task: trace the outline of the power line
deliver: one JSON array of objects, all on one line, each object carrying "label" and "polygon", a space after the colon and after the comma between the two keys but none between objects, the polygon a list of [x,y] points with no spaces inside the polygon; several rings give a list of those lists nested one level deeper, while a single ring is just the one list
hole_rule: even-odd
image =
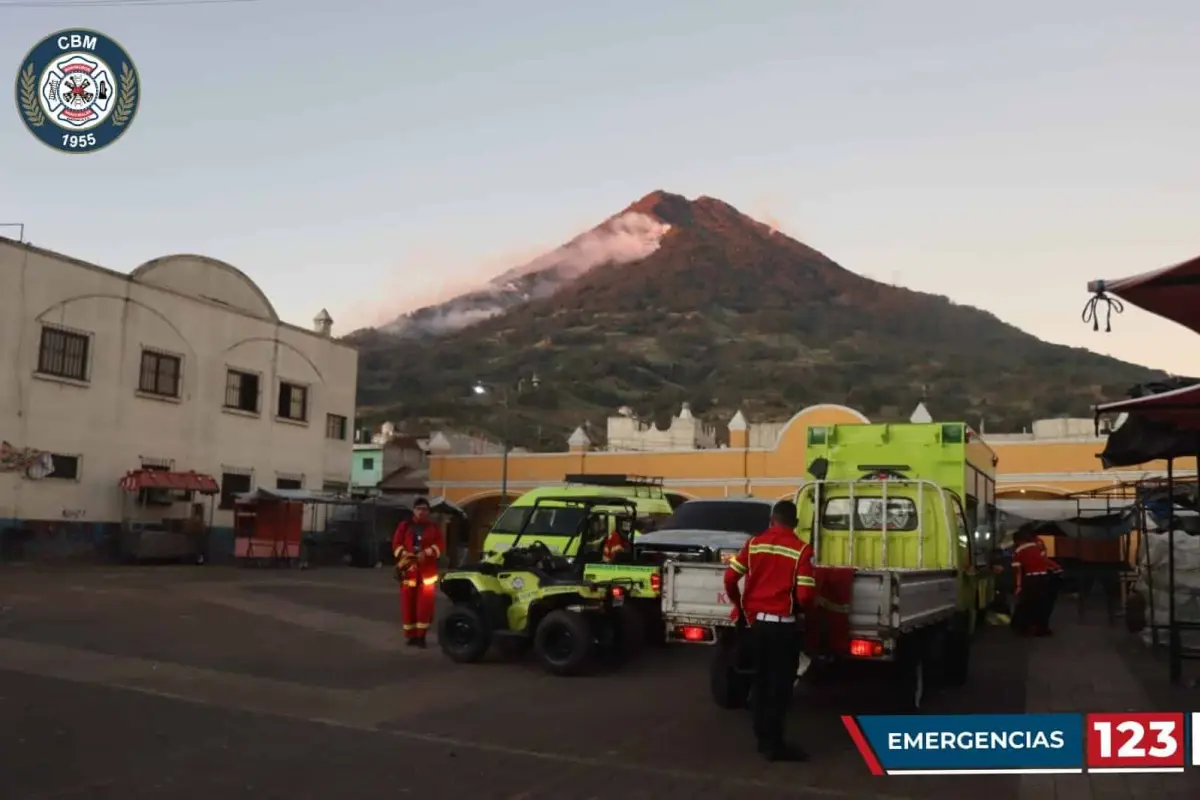
[{"label": "power line", "polygon": [[150,7],[238,4],[259,2],[261,0],[0,0],[0,9],[15,8],[75,8]]}]

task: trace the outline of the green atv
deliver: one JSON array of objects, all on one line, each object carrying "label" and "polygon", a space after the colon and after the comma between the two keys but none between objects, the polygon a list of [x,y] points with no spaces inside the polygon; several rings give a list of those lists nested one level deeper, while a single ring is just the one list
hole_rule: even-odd
[{"label": "green atv", "polygon": [[[546,671],[560,675],[576,675],[587,671],[601,659],[618,660],[631,654],[641,642],[648,610],[659,606],[659,567],[626,563],[604,564],[602,553],[604,542],[615,525],[635,518],[638,510],[632,499],[613,496],[573,497],[558,496],[538,498],[509,549],[445,574],[440,583],[442,592],[453,601],[453,607],[439,620],[438,637],[442,651],[456,663],[480,662],[494,643],[510,651],[530,646]],[[569,552],[576,537],[581,540],[575,555],[568,557],[559,553]],[[546,537],[558,546],[553,550],[540,537]]]}]

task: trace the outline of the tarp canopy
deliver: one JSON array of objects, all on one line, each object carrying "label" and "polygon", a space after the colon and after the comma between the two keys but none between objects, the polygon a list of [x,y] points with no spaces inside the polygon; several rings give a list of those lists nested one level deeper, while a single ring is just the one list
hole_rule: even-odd
[{"label": "tarp canopy", "polygon": [[1025,500],[1001,498],[996,503],[998,510],[1006,514],[1028,520],[1046,521],[1067,520],[1082,516],[1086,517],[1121,512],[1133,505],[1133,501],[1128,499],[1113,499],[1109,500],[1093,498],[1042,500]]},{"label": "tarp canopy", "polygon": [[119,482],[120,489],[133,494],[143,489],[161,489],[179,491],[195,491],[202,494],[212,495],[220,493],[220,488],[216,480],[211,476],[194,472],[175,472],[143,469],[128,472]]},{"label": "tarp canopy", "polygon": [[1200,384],[1193,384],[1168,391],[1098,405],[1095,410],[1096,415],[1124,413],[1152,421],[1169,424],[1178,429],[1196,431],[1200,430]]},{"label": "tarp canopy", "polygon": [[1104,468],[1134,466],[1155,460],[1195,456],[1200,450],[1200,378],[1171,378],[1133,386],[1128,393],[1129,399],[1099,405],[1094,409],[1097,422],[1102,415],[1121,415],[1117,425],[1107,438],[1105,449],[1100,455]]},{"label": "tarp canopy", "polygon": [[1103,540],[1117,539],[1131,531],[1136,525],[1136,515],[1127,510],[1104,515],[1048,518],[1040,515],[1027,517],[1009,512],[1001,511],[1001,532],[1007,534],[1029,523],[1036,524],[1041,535],[1063,535],[1078,539]]},{"label": "tarp canopy", "polygon": [[1145,310],[1200,333],[1200,256],[1184,263],[1124,278],[1112,280],[1096,280],[1088,283],[1088,289],[1097,295],[1097,299],[1104,301],[1104,293],[1111,293]]}]

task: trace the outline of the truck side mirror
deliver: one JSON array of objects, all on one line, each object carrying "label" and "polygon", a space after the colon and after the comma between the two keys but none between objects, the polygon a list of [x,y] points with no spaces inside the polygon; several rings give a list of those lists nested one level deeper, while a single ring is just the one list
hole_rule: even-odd
[{"label": "truck side mirror", "polygon": [[819,457],[812,462],[808,468],[808,474],[818,481],[824,480],[828,473],[829,463],[824,457]]}]

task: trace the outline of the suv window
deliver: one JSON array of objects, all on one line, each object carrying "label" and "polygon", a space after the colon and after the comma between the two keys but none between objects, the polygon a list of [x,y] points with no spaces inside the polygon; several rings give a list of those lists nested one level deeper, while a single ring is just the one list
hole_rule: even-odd
[{"label": "suv window", "polygon": [[771,506],[766,503],[726,501],[688,501],[676,508],[673,514],[659,526],[656,530],[671,530],[690,529],[758,534],[769,528]]}]

